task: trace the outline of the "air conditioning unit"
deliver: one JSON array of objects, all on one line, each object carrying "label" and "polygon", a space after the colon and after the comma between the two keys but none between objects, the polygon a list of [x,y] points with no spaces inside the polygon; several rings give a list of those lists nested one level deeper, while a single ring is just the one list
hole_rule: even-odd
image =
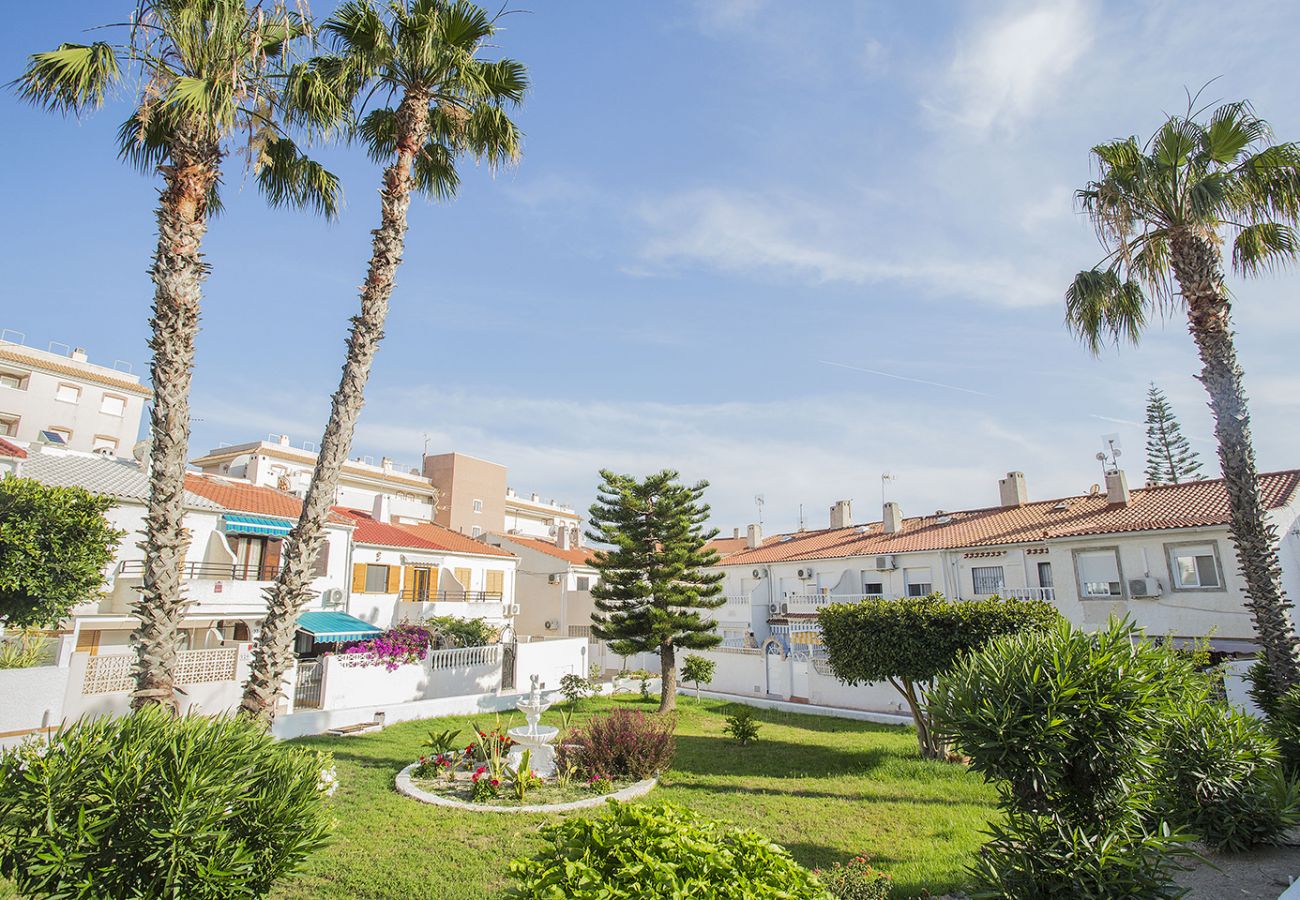
[{"label": "air conditioning unit", "polygon": [[520,604],[510,604],[509,609],[509,614],[512,616],[516,616],[520,614]]},{"label": "air conditioning unit", "polygon": [[789,610],[788,603],[780,603],[780,614],[787,614]]},{"label": "air conditioning unit", "polygon": [[547,630],[557,630],[559,626],[559,622],[556,620],[546,620],[544,625]]},{"label": "air conditioning unit", "polygon": [[548,583],[553,584],[560,584],[562,580],[562,573],[553,573],[548,576]]},{"label": "air conditioning unit", "polygon": [[759,568],[753,569],[751,574],[754,579],[760,579],[764,577],[764,571]]},{"label": "air conditioning unit", "polygon": [[337,608],[342,606],[344,601],[344,596],[343,591],[339,588],[329,588],[322,593],[322,607],[328,609]]},{"label": "air conditioning unit", "polygon": [[875,570],[894,570],[896,566],[895,556],[891,555],[885,555],[875,557]]},{"label": "air conditioning unit", "polygon": [[780,612],[780,608],[777,603],[773,603],[769,605],[769,612],[772,614],[776,614]]},{"label": "air conditioning unit", "polygon": [[800,568],[797,573],[798,578],[802,580],[812,580],[815,576],[814,571],[810,568]]},{"label": "air conditioning unit", "polygon": [[1162,593],[1159,581],[1151,577],[1128,579],[1128,591],[1131,597],[1139,598],[1159,597]]}]

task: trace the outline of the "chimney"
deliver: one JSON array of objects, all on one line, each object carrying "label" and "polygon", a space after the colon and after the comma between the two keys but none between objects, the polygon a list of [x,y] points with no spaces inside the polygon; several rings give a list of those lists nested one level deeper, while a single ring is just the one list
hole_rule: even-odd
[{"label": "chimney", "polygon": [[556,540],[556,545],[559,550],[568,550],[571,546],[571,535],[568,527],[562,525],[557,529]]},{"label": "chimney", "polygon": [[830,529],[840,529],[852,527],[851,500],[837,500],[830,509]]},{"label": "chimney", "polygon": [[1130,494],[1125,473],[1120,468],[1106,473],[1106,495],[1108,504],[1126,506],[1130,501]]},{"label": "chimney", "polygon": [[757,548],[762,544],[763,538],[761,525],[756,524],[751,524],[747,526],[747,549],[753,549]]},{"label": "chimney", "polygon": [[897,533],[901,528],[903,518],[901,508],[897,502],[889,501],[884,504],[882,517],[883,531],[888,534]]},{"label": "chimney", "polygon": [[280,446],[290,446],[290,440],[289,435],[285,434],[280,434],[278,437],[278,442]]},{"label": "chimney", "polygon": [[381,460],[381,467],[386,474],[392,474],[394,466],[392,458],[384,457]]},{"label": "chimney", "polygon": [[1000,506],[1005,507],[1019,507],[1025,505],[1028,501],[1027,490],[1024,473],[1019,471],[1009,471],[1005,478],[999,480]]},{"label": "chimney", "polygon": [[738,526],[733,529],[733,539],[739,539],[741,536],[741,530]]},{"label": "chimney", "polygon": [[88,361],[88,357],[84,348],[78,347],[73,349],[69,355],[72,360],[83,363]]},{"label": "chimney", "polygon": [[391,522],[391,498],[386,494],[381,493],[376,495],[372,511],[373,518],[378,522],[387,523]]}]

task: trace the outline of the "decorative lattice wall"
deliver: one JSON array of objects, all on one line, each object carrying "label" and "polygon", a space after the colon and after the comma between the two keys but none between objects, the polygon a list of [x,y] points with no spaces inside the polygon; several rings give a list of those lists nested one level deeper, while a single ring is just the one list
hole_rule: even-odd
[{"label": "decorative lattice wall", "polygon": [[[179,654],[176,683],[181,684],[209,683],[236,679],[238,652],[237,647],[205,650],[183,651]],[[134,686],[133,671],[136,655],[128,653],[89,657],[82,690],[84,695],[131,691]]]}]

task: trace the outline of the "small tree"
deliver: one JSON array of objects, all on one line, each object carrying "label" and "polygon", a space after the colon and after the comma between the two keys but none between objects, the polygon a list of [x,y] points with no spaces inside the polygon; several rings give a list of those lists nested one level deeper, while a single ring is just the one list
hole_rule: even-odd
[{"label": "small tree", "polygon": [[595,551],[592,563],[601,576],[591,591],[598,612],[592,615],[593,633],[621,656],[642,652],[658,652],[661,664],[660,712],[675,709],[677,648],[707,649],[721,643],[713,621],[702,617],[702,611],[719,608],[724,602],[719,596],[723,574],[704,571],[719,560],[717,554],[705,546],[718,532],[705,529],[710,507],[701,502],[707,481],[690,486],[677,483],[678,473],[667,469],[641,480],[602,469],[598,500],[591,508],[589,538],[612,549]]},{"label": "small tree", "polygon": [[1148,484],[1175,484],[1200,478],[1201,464],[1196,454],[1191,448],[1163,392],[1153,383],[1149,386],[1146,413],[1146,453],[1147,457],[1146,478]]},{"label": "small tree", "polygon": [[716,662],[696,654],[691,654],[686,657],[681,676],[683,681],[695,683],[697,702],[700,698],[700,692],[701,684],[710,684],[716,671]]},{"label": "small tree", "polygon": [[929,709],[929,695],[935,677],[948,670],[963,653],[979,647],[995,636],[1042,629],[1061,618],[1053,606],[1043,601],[992,598],[954,603],[935,593],[925,597],[868,600],[860,603],[828,605],[821,610],[818,618],[832,669],[838,679],[853,684],[887,681],[902,694],[914,719],[921,755],[926,758],[945,758],[947,745],[935,732]]},{"label": "small tree", "polygon": [[104,572],[113,559],[117,542],[126,532],[111,528],[103,514],[116,505],[112,498],[95,495],[81,488],[48,486],[27,478],[0,479],[0,621],[12,626],[54,626],[68,615],[72,608],[93,598],[104,585]]}]

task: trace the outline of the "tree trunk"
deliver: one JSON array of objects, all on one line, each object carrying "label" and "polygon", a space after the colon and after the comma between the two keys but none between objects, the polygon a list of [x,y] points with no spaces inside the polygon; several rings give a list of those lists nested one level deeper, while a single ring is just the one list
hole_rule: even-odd
[{"label": "tree trunk", "polygon": [[676,685],[675,648],[670,642],[660,645],[661,681],[661,697],[658,711],[661,713],[674,711],[676,706]]},{"label": "tree trunk", "polygon": [[361,291],[361,313],[352,319],[347,356],[338,390],[333,396],[330,418],[324,432],[317,462],[298,522],[287,541],[282,568],[275,584],[267,590],[268,612],[259,635],[241,705],[243,713],[268,725],[273,721],[284,678],[293,661],[292,642],[300,609],[311,597],[310,587],[331,506],[335,501],[340,471],[350,452],[355,426],[364,402],[364,391],[377,348],[380,341],[397,270],[401,263],[413,180],[412,166],[428,135],[428,96],[409,90],[397,110],[398,135],[396,160],[385,170],[381,195],[381,226],[375,231],[367,277]]},{"label": "tree trunk", "polygon": [[1171,263],[1187,308],[1189,327],[1203,365],[1199,378],[1207,391],[1214,418],[1219,457],[1230,507],[1230,533],[1247,586],[1246,604],[1251,611],[1276,691],[1280,694],[1300,680],[1296,633],[1290,613],[1291,605],[1282,591],[1276,531],[1267,519],[1260,493],[1241,369],[1237,361],[1230,320],[1230,304],[1224,289],[1220,252],[1203,237],[1185,231],[1175,234],[1171,243]]},{"label": "tree trunk", "polygon": [[140,621],[132,636],[137,650],[131,706],[134,710],[156,703],[177,712],[174,678],[180,642],[180,627],[186,605],[182,590],[181,565],[189,537],[184,527],[184,484],[190,429],[189,396],[205,267],[200,247],[207,227],[208,197],[219,172],[220,152],[216,142],[179,135],[170,148],[170,164],[160,167],[165,183],[157,209],[158,243],[150,274],[155,286],[151,339],[151,380],[154,393],[150,415],[149,494],[143,548],[145,553],[143,583],[132,611]]},{"label": "tree trunk", "polygon": [[909,679],[897,679],[889,678],[890,682],[903,696],[908,706],[916,728],[919,752],[922,757],[928,759],[947,759],[947,745],[937,741],[934,734],[930,715],[923,705],[914,682]]}]

